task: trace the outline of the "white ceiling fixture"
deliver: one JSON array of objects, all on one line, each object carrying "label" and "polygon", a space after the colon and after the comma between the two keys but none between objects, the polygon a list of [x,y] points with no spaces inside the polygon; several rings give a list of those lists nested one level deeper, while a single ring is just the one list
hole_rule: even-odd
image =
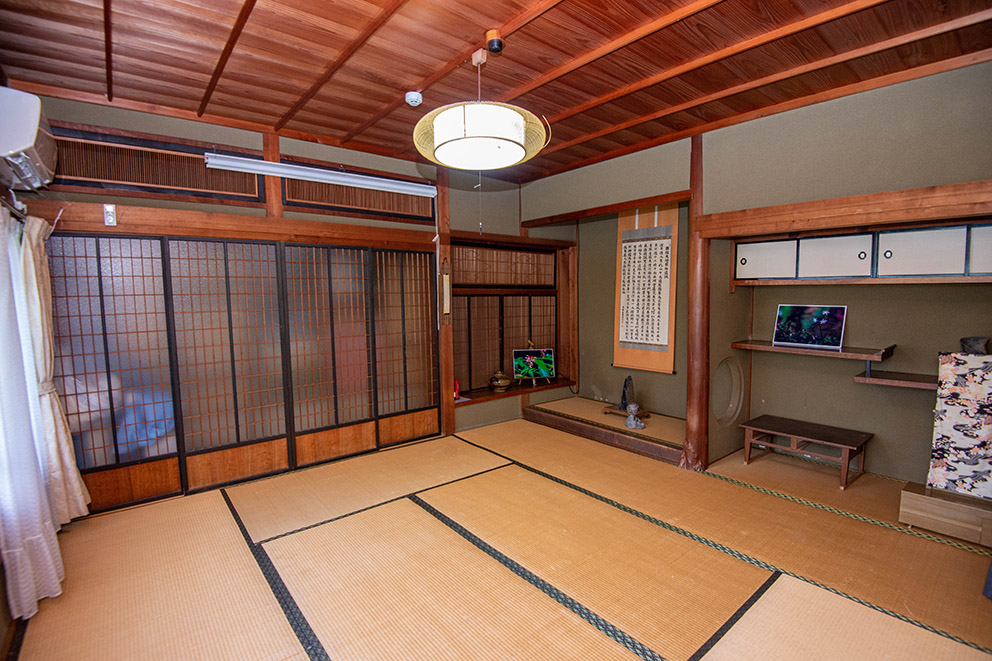
[{"label": "white ceiling fixture", "polygon": [[[454,103],[437,108],[420,119],[415,127],[413,137],[417,150],[432,162],[455,169],[470,170],[492,170],[516,165],[533,157],[547,144],[547,133],[541,120],[528,110],[509,104],[481,100],[481,67],[486,61],[486,51],[481,49],[473,55],[473,63],[478,69],[478,100]],[[493,39],[491,30],[487,35],[489,51],[496,52],[502,51],[503,43],[497,32]]]},{"label": "white ceiling fixture", "polygon": [[313,167],[288,163],[282,163],[216,153],[204,153],[206,168],[217,169],[308,181],[430,198],[436,197],[438,188],[434,185],[402,180]]}]

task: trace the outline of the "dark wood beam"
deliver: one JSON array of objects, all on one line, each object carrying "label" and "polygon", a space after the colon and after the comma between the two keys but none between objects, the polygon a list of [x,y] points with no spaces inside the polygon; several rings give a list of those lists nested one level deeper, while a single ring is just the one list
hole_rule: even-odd
[{"label": "dark wood beam", "polygon": [[858,227],[937,221],[952,218],[983,217],[992,214],[992,180],[986,180],[828,199],[705,215],[698,218],[698,230],[705,238],[727,238],[784,234],[800,231],[837,230]]},{"label": "dark wood beam", "polygon": [[446,315],[442,307],[445,301],[444,279],[447,274],[449,286],[447,302],[451,305],[451,288],[453,284],[451,252],[451,241],[449,195],[449,176],[447,168],[439,167],[437,171],[437,195],[435,199],[437,224],[436,261],[438,272],[438,306],[439,330],[438,334],[440,411],[441,415],[441,435],[449,435],[455,433],[453,332],[452,315],[450,310]]},{"label": "dark wood beam", "polygon": [[[275,176],[265,175],[264,180],[266,214],[268,218],[277,219],[282,218],[283,212],[282,178]],[[279,136],[272,132],[263,134],[263,160],[279,163],[281,156],[280,151]]]},{"label": "dark wood beam", "polygon": [[697,0],[690,4],[665,14],[621,36],[571,59],[535,78],[501,95],[497,100],[507,102],[545,85],[582,67],[684,19],[718,4],[725,0]]},{"label": "dark wood beam", "polygon": [[105,61],[105,74],[106,96],[107,100],[113,101],[113,73],[112,50],[112,17],[111,0],[104,0],[103,6],[104,39]]},{"label": "dark wood beam", "polygon": [[683,190],[649,197],[571,212],[533,219],[521,222],[521,227],[529,228],[576,221],[589,217],[615,213],[630,209],[667,203],[684,201],[690,199],[690,190]]},{"label": "dark wood beam", "polygon": [[612,91],[558,113],[548,120],[552,124],[628,95],[724,59],[860,11],[882,3],[887,0],[853,0],[855,1],[828,10],[731,45],[685,63],[627,85],[618,87]]},{"label": "dark wood beam", "polygon": [[686,440],[683,447],[679,463],[680,467],[696,471],[707,470],[708,461],[709,373],[709,239],[704,239],[698,228],[703,208],[702,176],[703,172],[702,145],[702,135],[696,135],[691,137],[690,174],[690,188],[692,195],[689,204],[689,257],[687,371]]},{"label": "dark wood beam", "polygon": [[196,114],[201,117],[205,111],[213,92],[216,87],[244,27],[256,3],[256,0],[246,0],[241,9],[216,65],[211,78],[202,98]]},{"label": "dark wood beam", "polygon": [[786,101],[670,133],[632,145],[621,147],[580,160],[542,170],[538,177],[521,177],[518,183],[522,183],[583,167],[638,151],[669,143],[695,135],[814,104],[879,88],[992,60],[992,48],[971,53],[908,69]]},{"label": "dark wood beam", "polygon": [[731,96],[825,68],[973,25],[992,19],[992,9],[989,9],[902,35],[860,48],[855,49],[753,80],[650,113],[638,116],[617,124],[552,145],[542,150],[541,154],[548,154],[596,139],[652,121],[726,98]]},{"label": "dark wood beam", "polygon": [[[539,0],[499,28],[504,37],[507,37],[559,4],[563,0]],[[413,89],[422,92],[442,78],[448,75],[465,62],[470,60],[473,53],[480,48],[480,44],[474,44],[462,52],[439,69],[419,82]],[[366,130],[380,121],[405,102],[405,91],[374,115],[341,138],[341,143],[347,143]],[[412,142],[402,150],[408,152]]]},{"label": "dark wood beam", "polygon": [[356,38],[352,40],[337,58],[327,67],[323,73],[313,84],[281,118],[273,128],[278,131],[307,103],[315,96],[318,92],[333,76],[394,14],[407,0],[391,0],[379,13],[362,31]]}]

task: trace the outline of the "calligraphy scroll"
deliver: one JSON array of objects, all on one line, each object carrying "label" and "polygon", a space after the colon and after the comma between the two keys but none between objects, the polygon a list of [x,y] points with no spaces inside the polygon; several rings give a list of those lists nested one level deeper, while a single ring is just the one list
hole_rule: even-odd
[{"label": "calligraphy scroll", "polygon": [[672,373],[674,369],[674,338],[678,211],[677,204],[663,207],[647,207],[621,213],[618,222],[617,269],[614,344],[614,366]]}]

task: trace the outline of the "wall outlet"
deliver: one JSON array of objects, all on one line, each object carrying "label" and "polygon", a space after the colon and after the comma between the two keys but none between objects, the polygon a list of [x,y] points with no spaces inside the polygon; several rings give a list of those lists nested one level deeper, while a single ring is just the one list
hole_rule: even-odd
[{"label": "wall outlet", "polygon": [[117,226],[116,205],[112,204],[104,204],[103,207],[105,226]]}]

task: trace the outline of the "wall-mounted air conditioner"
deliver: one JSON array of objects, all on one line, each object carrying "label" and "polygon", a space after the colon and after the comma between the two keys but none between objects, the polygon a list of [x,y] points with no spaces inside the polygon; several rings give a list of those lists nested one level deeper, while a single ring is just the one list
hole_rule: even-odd
[{"label": "wall-mounted air conditioner", "polygon": [[40,99],[34,95],[0,86],[0,186],[24,190],[34,190],[46,185],[53,180],[57,156],[56,145],[48,123],[42,111]]}]

